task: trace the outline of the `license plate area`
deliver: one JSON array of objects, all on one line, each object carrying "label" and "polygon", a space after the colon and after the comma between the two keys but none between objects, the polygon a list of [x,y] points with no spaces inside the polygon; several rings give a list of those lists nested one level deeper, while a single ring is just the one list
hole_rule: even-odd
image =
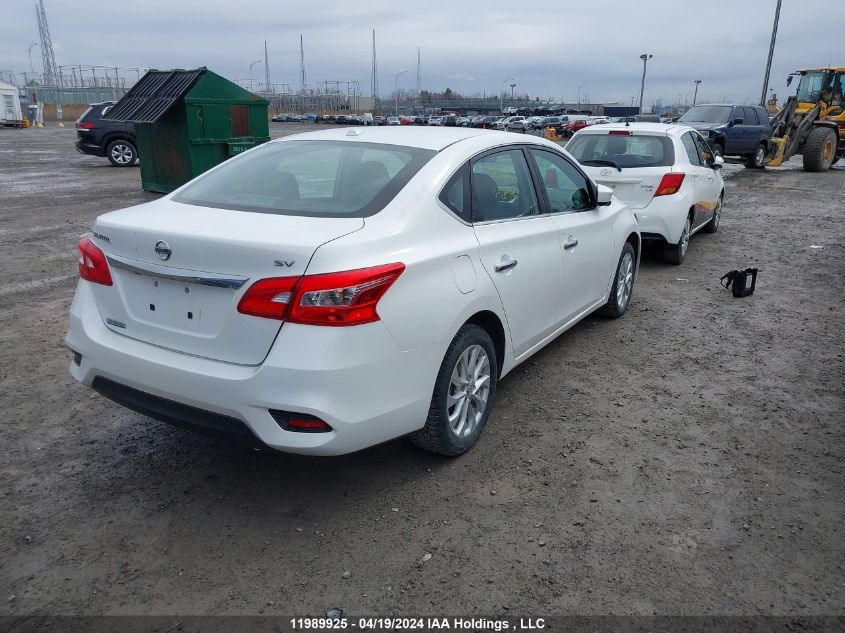
[{"label": "license plate area", "polygon": [[219,332],[224,315],[231,309],[234,293],[232,289],[215,287],[192,283],[181,282],[155,276],[121,271],[120,278],[125,304],[130,317],[145,325],[199,335],[211,336]]}]

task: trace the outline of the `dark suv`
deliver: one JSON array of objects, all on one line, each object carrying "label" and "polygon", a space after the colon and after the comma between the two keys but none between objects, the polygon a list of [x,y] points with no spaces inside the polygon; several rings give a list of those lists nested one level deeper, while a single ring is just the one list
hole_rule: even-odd
[{"label": "dark suv", "polygon": [[700,131],[706,138],[717,155],[737,155],[744,158],[747,166],[760,169],[765,166],[771,142],[772,131],[767,111],[761,106],[721,104],[701,104],[693,107],[678,119],[677,123],[690,126]]},{"label": "dark suv", "polygon": [[75,145],[77,150],[81,153],[102,157],[107,157],[114,166],[129,166],[134,165],[138,158],[136,138],[133,124],[118,121],[104,120],[103,116],[116,102],[111,101],[91,105],[76,122],[77,139]]}]

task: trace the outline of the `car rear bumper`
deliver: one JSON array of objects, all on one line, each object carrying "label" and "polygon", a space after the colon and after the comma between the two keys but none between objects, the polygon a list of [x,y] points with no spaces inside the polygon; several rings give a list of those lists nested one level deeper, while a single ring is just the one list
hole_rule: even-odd
[{"label": "car rear bumper", "polygon": [[[243,366],[179,353],[118,334],[105,325],[95,303],[90,282],[80,281],[71,306],[69,330],[64,342],[82,358],[69,364],[71,373],[80,382],[137,411],[180,426],[230,435],[239,442],[297,454],[336,455],[356,451],[409,433],[424,426],[435,379],[444,352],[437,345],[404,352],[398,348],[381,322],[345,328],[284,324],[265,361],[259,366]],[[270,413],[271,409],[316,416],[332,427],[330,432],[297,432],[284,429]]]},{"label": "car rear bumper", "polygon": [[645,208],[631,208],[638,221],[640,230],[644,239],[663,239],[670,243],[678,243],[682,234],[685,221],[688,216],[691,203],[682,196],[663,196],[652,199]]},{"label": "car rear bumper", "polygon": [[105,157],[105,148],[93,143],[77,140],[75,143],[75,147],[78,152],[99,157]]}]

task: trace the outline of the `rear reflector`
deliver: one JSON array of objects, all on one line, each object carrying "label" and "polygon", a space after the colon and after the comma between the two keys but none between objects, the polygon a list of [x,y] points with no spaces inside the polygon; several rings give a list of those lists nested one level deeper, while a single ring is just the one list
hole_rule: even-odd
[{"label": "rear reflector", "polygon": [[238,311],[244,314],[302,324],[337,326],[357,325],[376,321],[380,318],[376,310],[378,302],[405,269],[404,263],[396,263],[356,270],[299,277],[271,278],[258,281],[249,288],[238,305]]},{"label": "rear reflector", "polygon": [[88,235],[81,236],[78,246],[80,251],[79,262],[79,278],[95,283],[110,286],[113,284],[105,255],[99,248],[95,246]]},{"label": "rear reflector", "polygon": [[664,175],[661,180],[654,195],[654,197],[674,194],[678,192],[682,185],[685,177],[685,173],[675,173],[671,172]]},{"label": "rear reflector", "polygon": [[332,432],[332,427],[322,420],[312,415],[269,409],[269,412],[274,419],[284,430],[298,432],[315,433]]},{"label": "rear reflector", "polygon": [[629,136],[633,134],[630,131],[626,130],[611,130],[607,133],[610,135],[618,135]]}]

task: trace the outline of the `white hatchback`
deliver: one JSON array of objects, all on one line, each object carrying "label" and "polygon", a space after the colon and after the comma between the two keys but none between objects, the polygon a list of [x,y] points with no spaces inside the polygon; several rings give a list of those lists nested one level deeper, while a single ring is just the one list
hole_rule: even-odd
[{"label": "white hatchback", "polygon": [[664,258],[668,263],[681,264],[685,260],[691,235],[698,231],[716,232],[719,226],[724,198],[725,185],[720,170],[725,161],[715,155],[705,139],[695,130],[687,126],[644,123],[614,124],[586,127],[576,133],[566,147],[596,182],[612,188],[616,197],[628,204],[638,219],[643,239],[657,240],[664,244]]},{"label": "white hatchback", "polygon": [[557,144],[541,139],[475,129],[376,128],[336,129],[290,136],[264,144],[229,160],[160,200],[102,215],[80,242],[80,280],[71,308],[66,342],[74,354],[69,370],[80,381],[133,410],[191,429],[228,434],[249,445],[307,454],[343,454],[408,434],[418,446],[452,456],[472,447],[488,420],[498,379],[595,309],[616,317],[628,309],[639,259],[640,237],[634,215],[603,186],[597,186]]}]

